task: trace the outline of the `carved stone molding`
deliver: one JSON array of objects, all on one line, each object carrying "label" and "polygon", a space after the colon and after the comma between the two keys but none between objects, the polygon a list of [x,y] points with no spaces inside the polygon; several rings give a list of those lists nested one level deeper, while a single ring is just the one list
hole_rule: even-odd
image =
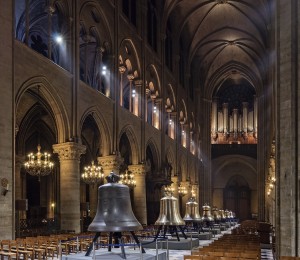
[{"label": "carved stone molding", "polygon": [[98,157],[98,164],[102,166],[105,170],[105,168],[110,169],[119,169],[120,165],[123,163],[124,159],[118,154],[114,155],[110,155],[101,157]]},{"label": "carved stone molding", "polygon": [[130,165],[128,166],[128,170],[132,172],[133,174],[138,175],[146,175],[146,174],[150,169],[150,167],[148,165],[144,164],[138,164],[136,165]]},{"label": "carved stone molding", "polygon": [[86,152],[86,146],[73,142],[68,142],[66,143],[55,144],[51,147],[53,147],[53,153],[57,153],[59,156],[59,160],[80,160],[80,156]]}]

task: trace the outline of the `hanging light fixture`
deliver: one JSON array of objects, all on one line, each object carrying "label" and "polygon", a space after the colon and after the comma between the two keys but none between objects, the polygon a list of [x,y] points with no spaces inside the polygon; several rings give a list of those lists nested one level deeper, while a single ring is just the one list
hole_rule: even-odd
[{"label": "hanging light fixture", "polygon": [[54,163],[50,161],[50,154],[46,152],[45,153],[41,153],[41,148],[40,143],[37,147],[38,152],[35,154],[32,153],[28,154],[28,161],[24,163],[26,171],[33,176],[37,176],[40,181],[40,177],[43,176],[49,175],[52,171],[53,169]]},{"label": "hanging light fixture", "polygon": [[187,195],[188,192],[186,187],[181,184],[180,185],[178,188],[178,193],[180,196],[184,196]]},{"label": "hanging light fixture", "polygon": [[[40,177],[48,175],[52,172],[54,164],[54,163],[50,161],[50,157],[51,157],[50,153],[45,152],[41,154],[41,149],[40,140],[38,140],[37,152],[36,154],[32,153],[28,154],[28,160],[24,165],[26,170],[29,174],[33,176],[37,176],[40,182]],[[38,88],[38,97],[39,95],[39,86]]]},{"label": "hanging light fixture", "polygon": [[91,185],[97,184],[103,182],[104,178],[103,168],[94,164],[94,161],[91,162],[93,163],[89,166],[85,166],[84,169],[84,171],[81,176],[83,181],[88,184],[93,184]]},{"label": "hanging light fixture", "polygon": [[168,185],[164,187],[164,192],[166,196],[172,196],[174,192],[175,189],[174,188],[172,185],[173,184],[169,185]]},{"label": "hanging light fixture", "polygon": [[131,171],[128,171],[127,168],[125,172],[120,174],[120,179],[119,183],[129,186],[130,188],[134,188],[136,185],[136,181],[134,175]]}]

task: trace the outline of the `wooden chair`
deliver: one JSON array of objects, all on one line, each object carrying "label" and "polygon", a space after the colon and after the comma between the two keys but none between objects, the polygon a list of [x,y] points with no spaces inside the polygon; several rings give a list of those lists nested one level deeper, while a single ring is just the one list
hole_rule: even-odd
[{"label": "wooden chair", "polygon": [[258,253],[248,252],[243,252],[241,253],[240,254],[240,259],[260,259],[260,255]]},{"label": "wooden chair", "polygon": [[300,260],[300,257],[292,256],[280,256],[280,260]]},{"label": "wooden chair", "polygon": [[224,257],[220,257],[219,260],[238,260],[241,258],[237,257],[223,256]]},{"label": "wooden chair", "polygon": [[26,239],[25,242],[25,250],[32,251],[34,258],[37,258],[39,260],[47,258],[46,249],[44,248],[39,247],[39,246],[38,242],[36,238],[32,238],[34,239]]},{"label": "wooden chair", "polygon": [[184,255],[184,260],[202,260],[203,259],[202,256],[196,255]]},{"label": "wooden chair", "polygon": [[0,252],[1,260],[3,260],[4,257],[7,257],[8,259],[9,260],[14,259],[18,259],[17,254],[16,252],[12,252],[11,249],[10,240],[2,240],[0,244]]},{"label": "wooden chair", "polygon": [[11,251],[17,253],[17,259],[18,259],[22,256],[24,260],[27,260],[29,258],[33,260],[34,260],[34,255],[33,251],[26,250],[25,247],[21,241],[11,240]]},{"label": "wooden chair", "polygon": [[202,256],[202,260],[218,260],[221,258],[218,256],[204,255]]},{"label": "wooden chair", "polygon": [[240,254],[240,252],[224,252],[224,257],[239,258]]},{"label": "wooden chair", "polygon": [[219,257],[224,256],[224,251],[211,251],[209,252],[208,253],[209,256]]}]

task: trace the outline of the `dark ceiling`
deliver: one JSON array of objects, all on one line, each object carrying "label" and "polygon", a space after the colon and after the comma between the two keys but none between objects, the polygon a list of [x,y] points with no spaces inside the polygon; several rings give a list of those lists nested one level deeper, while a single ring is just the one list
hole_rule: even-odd
[{"label": "dark ceiling", "polygon": [[[170,15],[165,19],[169,19],[175,28],[179,28],[177,37],[186,44],[185,47],[188,54],[188,59],[187,64],[192,64],[194,61],[202,76],[202,84],[206,89],[202,90],[210,99],[216,92],[216,88],[222,89],[221,85],[230,83],[231,87],[237,82],[236,86],[243,86],[239,93],[243,95],[244,90],[249,91],[249,87],[254,87],[256,93],[261,92],[267,76],[268,62],[270,43],[270,30],[271,16],[270,18],[272,0],[166,0],[165,5],[165,11]],[[240,89],[236,87],[233,92],[237,93]],[[225,87],[226,91],[232,88]]]}]

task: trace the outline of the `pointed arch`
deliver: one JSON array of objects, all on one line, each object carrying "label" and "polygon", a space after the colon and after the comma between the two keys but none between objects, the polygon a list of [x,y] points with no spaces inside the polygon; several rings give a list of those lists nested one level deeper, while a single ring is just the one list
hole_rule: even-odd
[{"label": "pointed arch", "polygon": [[159,169],[159,165],[161,165],[160,155],[159,150],[153,138],[150,138],[146,143],[146,150],[148,147],[151,151],[153,158],[155,169],[154,169],[157,173]]},{"label": "pointed arch", "polygon": [[40,95],[46,100],[50,107],[52,111],[55,122],[57,129],[57,142],[62,143],[72,137],[71,134],[70,124],[69,120],[67,116],[67,112],[63,102],[57,91],[51,84],[46,77],[42,76],[38,76],[29,79],[22,84],[15,96],[16,111],[18,110],[18,106],[20,101],[24,95],[25,92],[32,88],[40,86]]},{"label": "pointed arch", "polygon": [[154,64],[149,64],[146,69],[146,80],[148,83],[152,82],[154,87],[154,92],[158,91],[158,94],[161,95],[161,84],[159,76],[156,68]]},{"label": "pointed arch", "polygon": [[175,156],[173,150],[169,147],[166,151],[166,158],[169,164],[171,164],[172,168],[172,170],[171,175],[174,176],[175,174],[175,166],[176,168]]},{"label": "pointed arch", "polygon": [[109,155],[111,150],[112,144],[111,138],[112,134],[105,120],[100,112],[96,106],[95,106],[88,108],[83,114],[78,125],[78,133],[81,133],[83,125],[87,117],[90,116],[94,119],[100,132],[101,138],[101,143],[100,145],[102,149],[101,151],[101,155],[104,156]]},{"label": "pointed arch", "polygon": [[141,75],[141,66],[139,56],[135,46],[132,40],[128,38],[124,38],[126,39],[123,39],[120,45],[119,52],[120,52],[119,61],[126,61],[126,59],[129,59],[131,61],[132,67],[132,72],[134,72],[134,76],[135,78],[139,78]]},{"label": "pointed arch", "polygon": [[139,149],[137,138],[133,129],[132,130],[132,126],[128,124],[129,125],[125,125],[121,130],[118,137],[118,143],[119,143],[123,134],[125,133],[130,143],[132,155],[132,164],[137,164],[140,162],[140,158]]}]

